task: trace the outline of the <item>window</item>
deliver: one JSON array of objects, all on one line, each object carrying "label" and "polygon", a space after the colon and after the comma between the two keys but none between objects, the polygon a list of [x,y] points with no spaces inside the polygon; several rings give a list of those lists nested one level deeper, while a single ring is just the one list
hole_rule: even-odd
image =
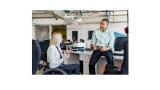
[{"label": "window", "polygon": [[92,37],[93,31],[88,31],[88,38],[89,40],[93,38]]},{"label": "window", "polygon": [[78,31],[72,31],[72,37],[73,41],[77,41],[78,37]]}]

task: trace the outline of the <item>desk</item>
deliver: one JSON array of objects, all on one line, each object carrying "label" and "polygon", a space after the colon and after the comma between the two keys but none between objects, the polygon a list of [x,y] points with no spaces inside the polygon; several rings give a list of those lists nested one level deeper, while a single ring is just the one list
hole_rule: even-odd
[{"label": "desk", "polygon": [[[77,52],[73,52],[70,54],[70,58],[69,59],[64,61],[65,64],[72,64],[76,63],[79,64],[79,61],[83,61],[83,74],[87,74],[88,76],[89,72],[89,62],[93,51],[83,51],[85,52],[79,51],[75,51]],[[107,63],[104,56],[101,56],[100,60],[98,60],[98,61],[95,68],[96,68],[96,73],[98,73],[98,67],[102,64],[107,64]],[[118,56],[117,58],[117,56],[113,56],[114,58],[114,60],[121,59],[119,60],[123,60],[123,57],[122,56]]]},{"label": "desk", "polygon": [[77,52],[72,52],[70,55],[70,57],[67,61],[66,59],[64,63],[67,64],[72,64],[76,63],[79,64],[79,61],[83,61],[83,74],[89,74],[89,62],[91,55],[93,51],[85,51],[83,52],[79,51],[75,51]]}]

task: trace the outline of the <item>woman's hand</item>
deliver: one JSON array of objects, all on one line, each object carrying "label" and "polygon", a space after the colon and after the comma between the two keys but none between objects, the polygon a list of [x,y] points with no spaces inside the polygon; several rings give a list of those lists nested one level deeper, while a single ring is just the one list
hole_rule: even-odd
[{"label": "woman's hand", "polygon": [[64,54],[63,58],[65,59],[63,60],[67,60],[70,56],[70,54]]},{"label": "woman's hand", "polygon": [[67,50],[63,51],[64,53],[64,59],[66,60],[70,57],[70,53],[74,52],[71,50]]}]

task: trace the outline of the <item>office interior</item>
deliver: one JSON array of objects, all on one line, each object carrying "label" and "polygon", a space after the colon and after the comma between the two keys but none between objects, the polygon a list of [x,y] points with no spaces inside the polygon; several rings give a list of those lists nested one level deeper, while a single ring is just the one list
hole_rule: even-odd
[{"label": "office interior", "polygon": [[[91,48],[91,41],[93,32],[99,28],[99,24],[101,20],[105,18],[109,19],[109,24],[108,28],[114,32],[115,38],[115,46],[114,44],[115,52],[114,50],[113,55],[115,66],[116,66],[118,71],[121,71],[122,64],[124,60],[125,55],[124,54],[124,43],[127,39],[128,42],[128,30],[126,34],[125,30],[127,26],[128,29],[129,25],[129,19],[128,10],[32,10],[32,60],[35,59],[36,55],[33,51],[34,47],[33,46],[33,41],[38,41],[41,50],[41,54],[40,58],[35,75],[43,75],[45,71],[48,66],[47,61],[47,50],[49,46],[51,37],[51,34],[54,30],[55,32],[59,32],[62,34],[63,40],[64,45],[60,47],[63,50],[67,50],[69,49],[73,51],[68,59],[63,61],[66,64],[73,64],[75,63],[80,64],[80,75],[89,75],[89,61],[93,52]],[[104,70],[107,63],[104,57],[102,55],[100,59],[97,63],[95,67],[96,69],[96,75],[104,75]],[[128,60],[128,49],[127,51],[127,62]],[[129,70],[128,69],[127,75],[129,74]],[[127,65],[128,67],[128,62]]]}]

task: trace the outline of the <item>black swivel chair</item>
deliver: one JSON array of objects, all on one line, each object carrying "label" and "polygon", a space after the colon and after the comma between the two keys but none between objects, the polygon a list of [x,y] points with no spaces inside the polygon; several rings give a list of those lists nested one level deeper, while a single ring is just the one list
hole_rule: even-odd
[{"label": "black swivel chair", "polygon": [[118,37],[117,39],[116,37],[115,44],[115,51],[119,51],[124,50],[124,52],[123,54],[119,53],[121,54],[117,53],[114,53],[115,56],[123,56],[124,57],[123,60],[121,68],[120,74],[128,74],[128,37]]},{"label": "black swivel chair", "polygon": [[45,41],[41,41],[39,42],[41,50],[42,50],[41,55],[42,64],[41,62],[39,65],[39,70],[44,67],[44,70],[48,67],[47,62],[47,50],[49,46],[49,42],[51,41],[47,40],[43,40]]},{"label": "black swivel chair", "polygon": [[117,37],[115,40],[115,42],[114,47],[115,51],[119,51],[124,50],[124,47],[125,43],[128,39],[128,37]]},{"label": "black swivel chair", "polygon": [[121,69],[121,73],[124,74],[128,74],[128,39],[125,43],[124,48],[124,57]]},{"label": "black swivel chair", "polygon": [[114,46],[115,51],[119,51],[124,50],[124,44],[128,39],[128,37],[127,36],[117,32],[114,32],[115,37],[115,41]]},{"label": "black swivel chair", "polygon": [[38,41],[34,40],[32,40],[32,74],[36,74],[37,69],[40,61],[41,53],[41,49],[39,44]]},{"label": "black swivel chair", "polygon": [[117,32],[114,32],[115,38],[114,48],[116,52],[113,53],[114,56],[124,56],[124,53],[120,52],[125,49],[124,48],[125,43],[128,39],[129,38],[125,35]]},{"label": "black swivel chair", "polygon": [[124,53],[114,52],[113,55],[116,56],[123,56],[124,58],[121,69],[121,71],[118,71],[118,67],[116,67],[111,65],[107,65],[105,69],[104,74],[111,74],[115,75],[119,74],[117,75],[122,74],[128,74],[128,37],[116,37],[115,41],[114,46],[115,51],[119,51],[124,50]]}]

